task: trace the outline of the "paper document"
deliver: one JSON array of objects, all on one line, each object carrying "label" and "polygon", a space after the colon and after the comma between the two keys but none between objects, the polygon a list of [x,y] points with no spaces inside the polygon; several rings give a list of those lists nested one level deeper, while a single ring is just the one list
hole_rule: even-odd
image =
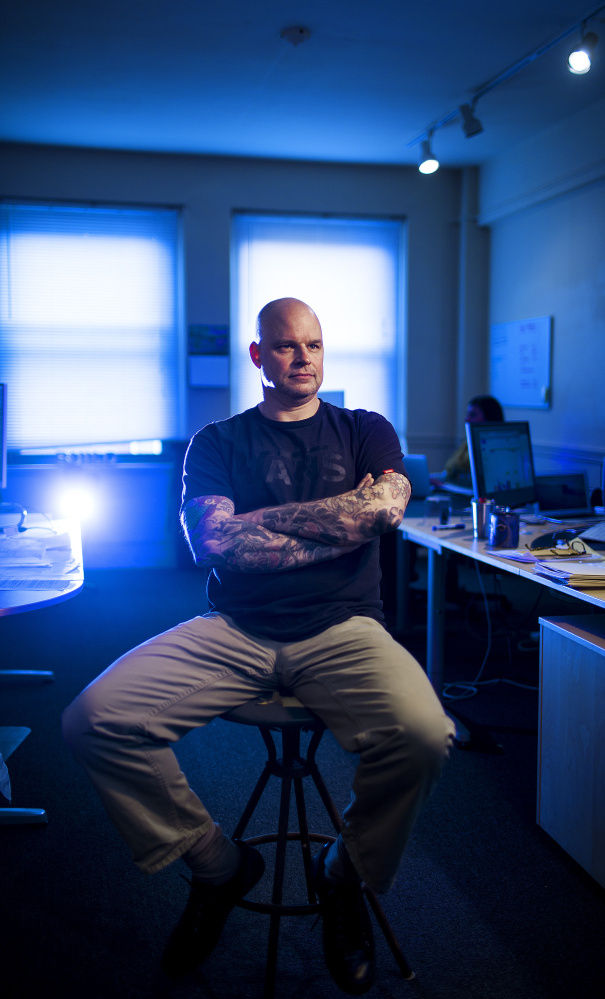
[{"label": "paper document", "polygon": [[46,540],[29,538],[23,535],[10,537],[0,533],[0,568],[38,566],[36,567],[50,566],[51,562],[46,556]]},{"label": "paper document", "polygon": [[605,562],[594,563],[578,562],[566,559],[546,563],[538,561],[534,567],[535,572],[545,577],[569,586],[581,589],[588,588],[605,588]]},{"label": "paper document", "polygon": [[579,535],[580,538],[585,539],[605,542],[605,520],[591,525]]}]

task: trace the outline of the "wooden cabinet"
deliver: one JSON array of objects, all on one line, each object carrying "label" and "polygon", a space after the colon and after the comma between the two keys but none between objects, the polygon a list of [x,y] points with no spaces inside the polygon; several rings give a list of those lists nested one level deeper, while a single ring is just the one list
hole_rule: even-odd
[{"label": "wooden cabinet", "polygon": [[605,615],[593,614],[540,619],[540,685],[537,823],[605,888]]}]

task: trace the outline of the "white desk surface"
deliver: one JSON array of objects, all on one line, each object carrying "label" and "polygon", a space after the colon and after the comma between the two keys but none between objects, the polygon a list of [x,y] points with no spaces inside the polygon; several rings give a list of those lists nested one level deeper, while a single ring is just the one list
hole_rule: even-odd
[{"label": "white desk surface", "polygon": [[[463,530],[432,530],[435,520],[422,517],[404,517],[399,529],[405,538],[422,545],[440,554],[442,550],[457,552],[470,558],[499,568],[504,571],[526,578],[556,591],[605,609],[605,589],[590,589],[582,590],[555,582],[534,572],[531,564],[518,562],[506,558],[506,549],[500,549],[498,554],[489,547],[486,540],[477,540],[473,538],[472,524],[468,518],[458,517],[454,513],[453,522],[458,523],[464,522],[466,526]],[[540,525],[521,525],[519,540],[519,548],[530,543],[532,539],[559,526],[549,523]]]},{"label": "white desk surface", "polygon": [[[2,581],[0,588],[0,616],[33,610],[58,603],[71,598],[82,589],[84,582],[80,527],[79,522],[72,520],[52,520],[39,515],[27,515],[23,537],[39,537],[47,540],[47,551],[51,565],[43,566],[17,566],[0,563],[0,574]],[[44,823],[48,820],[43,808],[27,808],[7,807],[0,809],[0,826],[19,824]],[[30,733],[28,728],[0,728],[1,743],[7,756]],[[36,670],[0,670],[0,678],[33,678],[45,680],[53,680],[52,672]],[[28,588],[26,583],[39,584],[43,588]]]},{"label": "white desk surface", "polygon": [[[69,547],[65,546],[61,549],[54,549],[53,564],[47,567],[14,567],[0,564],[0,574],[4,580],[10,579],[10,588],[0,588],[0,616],[37,609],[69,599],[82,589],[84,582],[80,527],[79,522],[74,520],[49,520],[36,515],[29,515],[25,523],[29,529],[25,536],[30,537],[38,536],[48,541],[49,553],[53,553],[52,538],[67,533],[69,537]],[[31,587],[31,581],[38,582],[42,588],[36,589]],[[19,587],[19,580],[25,580],[23,587]],[[57,581],[57,587],[53,588],[52,583]]]}]

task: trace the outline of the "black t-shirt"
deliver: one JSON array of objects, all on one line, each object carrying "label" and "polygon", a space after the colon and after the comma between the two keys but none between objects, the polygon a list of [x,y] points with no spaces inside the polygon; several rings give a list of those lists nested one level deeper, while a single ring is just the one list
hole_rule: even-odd
[{"label": "black t-shirt", "polygon": [[[307,420],[288,422],[268,420],[255,407],[227,420],[208,425],[194,436],[185,455],[183,504],[200,495],[222,495],[232,500],[237,514],[264,507],[336,496],[354,488],[369,471],[375,478],[388,469],[404,473],[400,443],[392,426],[381,415],[363,410],[349,411],[321,401],[317,413]],[[379,542],[378,538],[332,560],[274,573],[241,573],[220,568],[212,571],[207,582],[210,608],[231,616],[244,630],[280,641],[292,641],[312,636],[357,614],[383,620],[380,596]]]}]

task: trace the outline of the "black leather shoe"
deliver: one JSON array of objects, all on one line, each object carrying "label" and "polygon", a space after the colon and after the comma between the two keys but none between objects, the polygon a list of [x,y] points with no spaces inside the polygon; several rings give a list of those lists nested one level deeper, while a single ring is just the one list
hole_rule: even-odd
[{"label": "black leather shoe", "polygon": [[360,995],[371,987],[374,974],[374,948],[372,927],[358,876],[353,879],[336,884],[329,882],[325,875],[325,859],[330,846],[328,842],[314,859],[314,875],[315,889],[320,903],[323,923],[323,944],[325,961],[332,978],[343,991],[353,995]]},{"label": "black leather shoe", "polygon": [[179,978],[192,972],[209,957],[217,944],[228,916],[237,902],[247,894],[262,877],[265,867],[264,859],[260,853],[245,842],[237,841],[236,845],[241,852],[240,866],[236,874],[230,881],[218,886],[208,885],[195,879],[191,883],[190,895],[182,917],[169,938],[162,960],[162,968],[165,974],[173,978]]}]

